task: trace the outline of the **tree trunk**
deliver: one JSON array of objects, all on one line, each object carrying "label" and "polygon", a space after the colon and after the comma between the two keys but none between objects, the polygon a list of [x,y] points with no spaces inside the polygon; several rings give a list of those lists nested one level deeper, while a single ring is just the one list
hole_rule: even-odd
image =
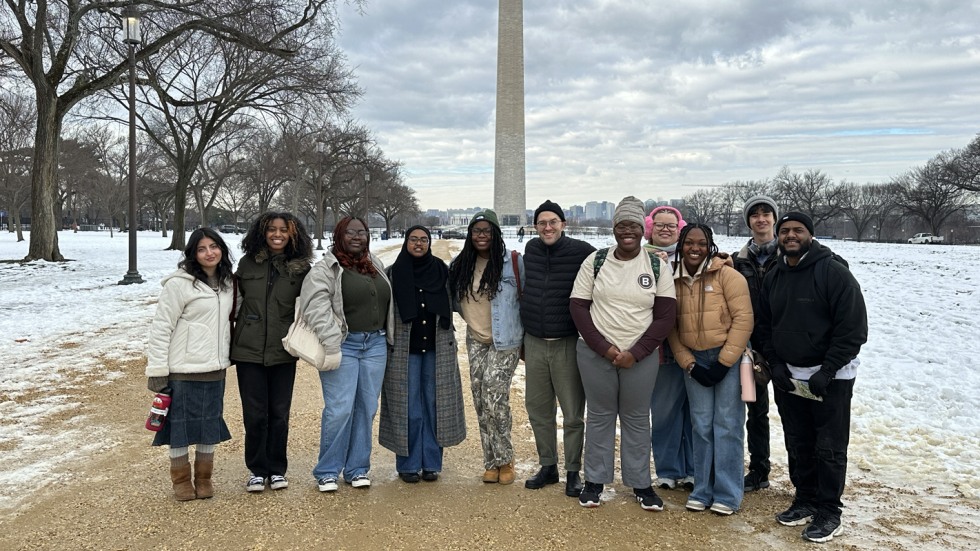
[{"label": "tree trunk", "polygon": [[187,174],[183,171],[178,171],[177,183],[174,198],[174,229],[170,245],[167,250],[172,250],[183,251],[186,246],[185,222],[185,218],[187,191],[190,183],[192,174]]},{"label": "tree trunk", "polygon": [[[62,122],[57,112],[57,98],[43,97],[44,91],[37,91],[38,116],[35,138],[35,152],[32,169],[31,226],[31,234],[28,254],[25,261],[37,260],[56,261],[63,261],[58,245],[57,222],[55,218],[55,201],[57,194],[57,165],[59,153],[59,139]],[[50,95],[55,95],[57,91],[52,91]]]}]

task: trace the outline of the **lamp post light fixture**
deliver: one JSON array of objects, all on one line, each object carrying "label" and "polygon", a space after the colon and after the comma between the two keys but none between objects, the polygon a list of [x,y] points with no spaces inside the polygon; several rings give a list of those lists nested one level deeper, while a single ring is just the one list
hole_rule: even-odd
[{"label": "lamp post light fixture", "polygon": [[321,140],[317,140],[315,146],[318,164],[320,167],[320,174],[317,175],[317,180],[315,188],[316,192],[315,195],[317,202],[314,213],[317,226],[316,230],[317,242],[316,250],[323,250],[322,243],[322,239],[324,231],[323,208],[323,183],[319,181],[323,176],[324,159],[328,151],[328,144]]},{"label": "lamp post light fixture", "polygon": [[122,12],[121,24],[123,33],[123,41],[128,47],[129,73],[129,205],[128,213],[129,261],[129,269],[119,284],[124,285],[144,282],[137,268],[136,189],[136,136],[135,95],[136,72],[135,47],[141,42],[140,29],[140,12],[133,6],[129,4]]}]

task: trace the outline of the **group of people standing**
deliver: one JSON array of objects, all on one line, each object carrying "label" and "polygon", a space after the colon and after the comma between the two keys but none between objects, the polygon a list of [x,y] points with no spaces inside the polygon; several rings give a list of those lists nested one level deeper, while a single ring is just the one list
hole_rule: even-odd
[{"label": "group of people standing", "polygon": [[[785,435],[796,499],[776,520],[790,526],[807,524],[803,538],[824,542],[839,534],[851,396],[860,348],[868,334],[861,289],[843,261],[813,239],[813,223],[801,212],[777,216],[776,203],[764,195],[751,198],[742,211],[753,238],[733,257],[719,252],[710,226],[686,223],[677,209],[657,206],[647,215],[642,202],[630,195],[617,204],[613,219],[614,246],[602,249],[565,235],[565,211],[549,200],[533,212],[536,232],[522,255],[507,249],[495,212],[486,209],[472,217],[462,249],[449,265],[432,254],[430,230],[420,225],[408,229],[397,260],[387,270],[371,250],[367,223],[356,217],[338,221],[331,248],[314,265],[311,240],[299,220],[287,213],[266,213],[254,222],[241,244],[244,255],[233,275],[231,254],[219,235],[206,227],[193,231],[176,273],[165,279],[148,346],[148,389],[172,393],[171,414],[153,444],[170,446],[172,483],[177,500],[209,498],[215,445],[231,437],[222,417],[225,369],[236,364],[245,429],[246,491],[286,489],[288,420],[297,363],[280,342],[298,312],[317,336],[326,353],[318,368],[324,401],[319,454],[313,473],[321,492],[337,492],[341,479],[354,488],[369,487],[372,422],[381,405],[379,443],[396,454],[397,475],[406,483],[438,480],[445,448],[462,442],[466,434],[453,312],[464,320],[471,389],[479,426],[486,483],[512,484],[515,478],[510,389],[519,360],[526,362],[525,402],[541,468],[524,483],[531,490],[560,482],[557,413],[561,409],[566,493],[585,507],[599,507],[604,486],[613,482],[618,420],[622,478],[644,510],[660,511],[665,505],[654,489],[688,489],[687,509],[729,515],[740,509],[744,493],[769,486],[768,385],[758,384],[756,402],[742,403],[738,363],[747,354],[768,360]],[[744,425],[748,428],[749,472],[743,476]],[[188,446],[196,445],[193,481]],[[650,474],[651,450],[657,475]]]}]

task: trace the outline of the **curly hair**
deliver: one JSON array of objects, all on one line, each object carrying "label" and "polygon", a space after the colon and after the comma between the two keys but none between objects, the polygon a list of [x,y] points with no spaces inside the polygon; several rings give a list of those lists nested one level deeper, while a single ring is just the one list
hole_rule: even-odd
[{"label": "curly hair", "polygon": [[347,269],[352,269],[361,274],[376,277],[378,273],[371,259],[370,251],[369,247],[370,243],[370,238],[365,243],[364,252],[360,257],[355,257],[349,252],[345,250],[344,239],[347,230],[350,223],[355,220],[361,222],[365,229],[370,228],[362,218],[347,216],[339,221],[334,228],[333,237],[333,243],[331,247],[331,251],[338,260],[341,266]]},{"label": "curly hair", "polygon": [[203,238],[210,238],[218,245],[223,253],[216,270],[220,288],[225,289],[230,283],[232,275],[232,265],[233,261],[229,248],[218,232],[207,226],[194,230],[190,236],[183,252],[183,259],[176,265],[190,274],[198,280],[208,284],[208,276],[197,260],[197,250]]},{"label": "curly hair", "polygon": [[[679,236],[677,248],[675,252],[675,266],[680,266],[682,261],[684,240],[692,230],[699,229],[704,233],[708,246],[708,255],[699,263],[698,270],[703,266],[707,268],[711,261],[718,253],[719,249],[713,238],[713,233],[710,227],[706,225],[698,223],[694,223],[684,227]],[[705,281],[700,290],[700,305],[698,322],[697,327],[699,336],[703,328],[703,321],[705,298],[705,288],[708,282]],[[678,307],[678,311],[680,311],[683,293],[678,293],[677,297]],[[702,273],[702,278],[708,278],[710,274]]]},{"label": "curly hair", "polygon": [[312,241],[305,227],[300,220],[290,213],[286,212],[269,212],[265,213],[252,222],[240,245],[245,255],[254,257],[263,250],[267,249],[266,232],[270,224],[276,219],[282,219],[287,227],[287,234],[289,238],[284,251],[287,260],[299,259],[312,260],[314,254]]},{"label": "curly hair", "polygon": [[472,233],[473,223],[468,227],[467,236],[460,254],[453,259],[449,268],[449,279],[451,291],[459,301],[463,301],[468,293],[474,298],[478,295],[485,295],[489,301],[495,298],[502,278],[505,246],[500,228],[491,223],[491,239],[488,263],[480,281],[478,290],[474,293],[472,289],[478,253],[472,243]]}]

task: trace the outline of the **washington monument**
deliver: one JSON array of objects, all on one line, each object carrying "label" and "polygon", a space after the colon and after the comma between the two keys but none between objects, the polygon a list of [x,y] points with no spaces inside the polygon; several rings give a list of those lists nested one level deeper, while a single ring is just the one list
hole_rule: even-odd
[{"label": "washington monument", "polygon": [[497,80],[496,100],[494,191],[494,209],[498,215],[501,225],[523,225],[525,221],[526,200],[525,179],[524,65],[523,40],[523,0],[499,0]]}]

